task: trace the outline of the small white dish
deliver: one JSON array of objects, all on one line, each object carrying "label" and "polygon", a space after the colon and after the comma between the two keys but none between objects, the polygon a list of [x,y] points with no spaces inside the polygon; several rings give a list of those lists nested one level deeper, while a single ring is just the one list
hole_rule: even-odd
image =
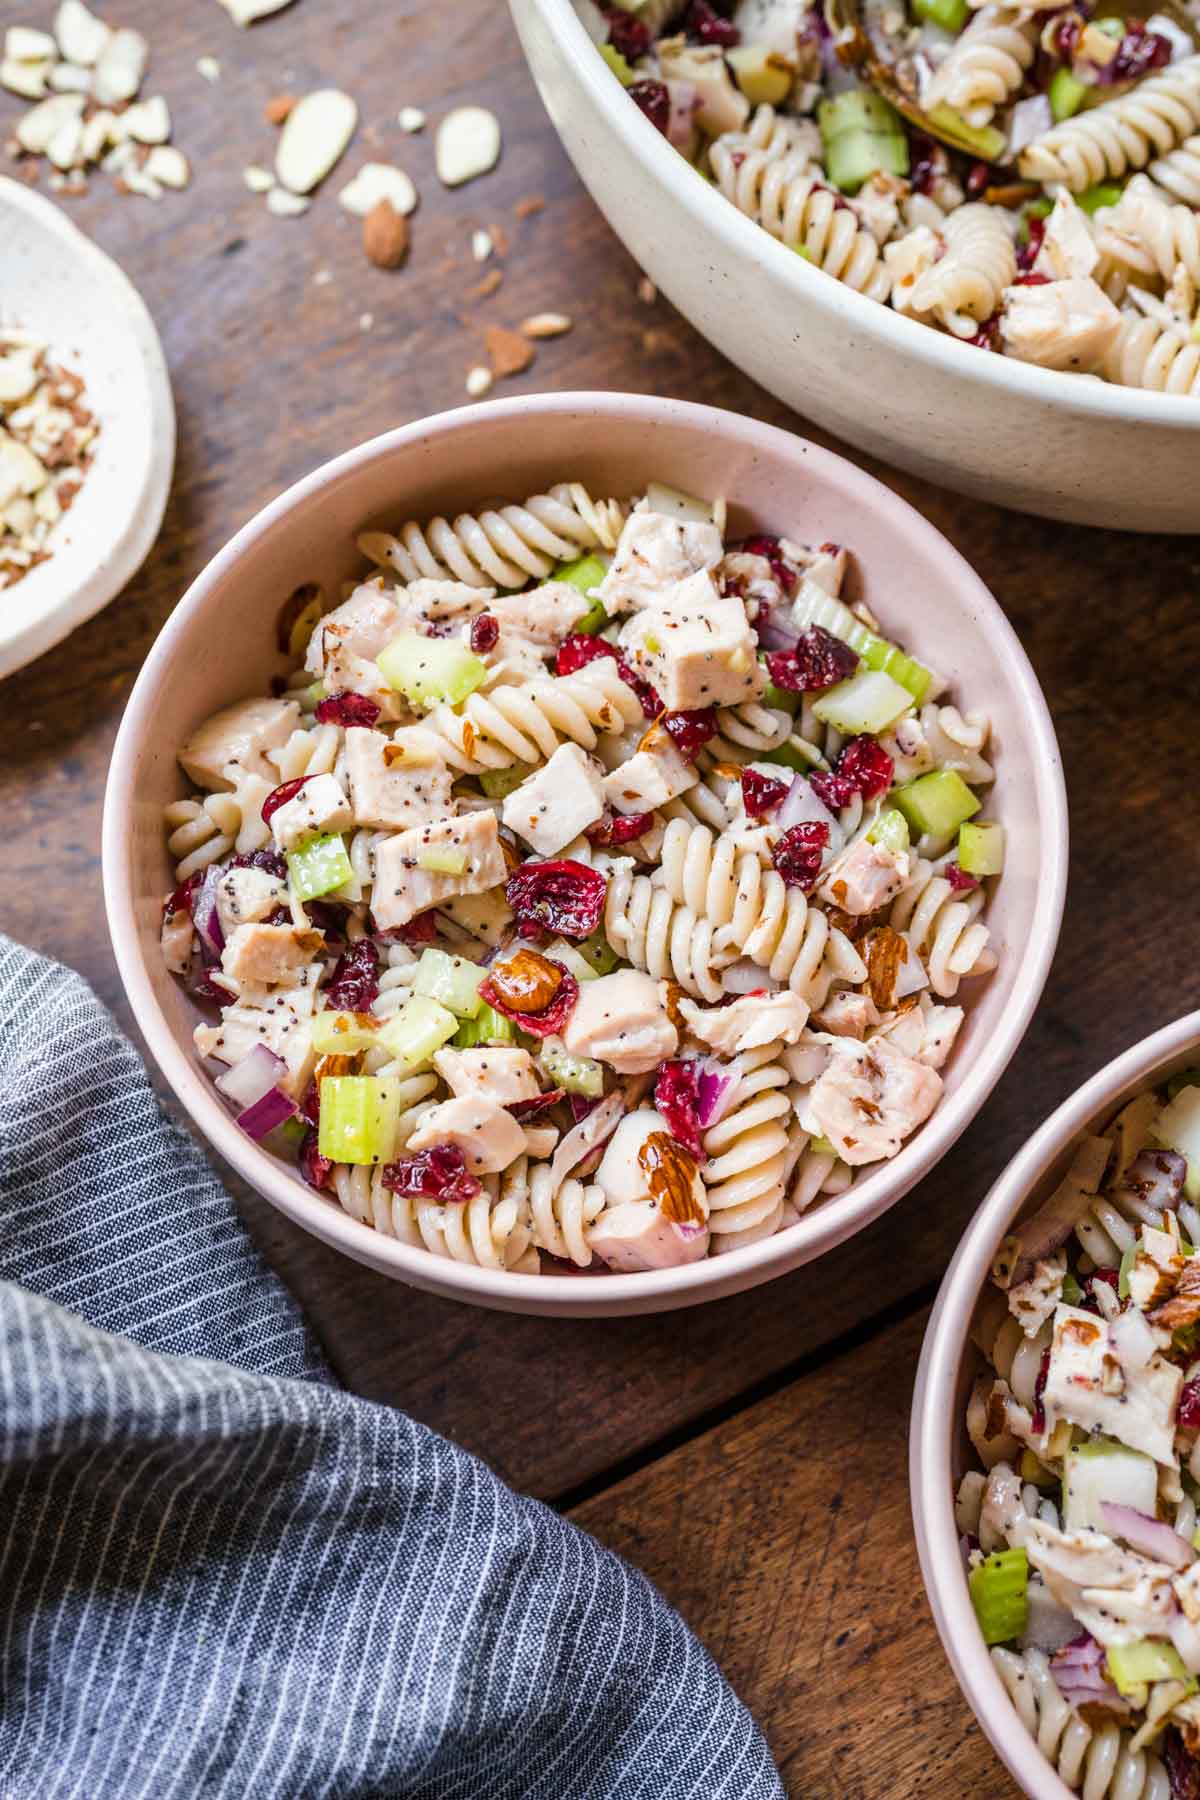
[{"label": "small white dish", "polygon": [[0,328],[27,330],[47,342],[50,358],[84,379],[85,401],[101,425],[95,451],[78,496],[50,539],[51,556],[12,587],[0,590],[0,679],[47,651],[112,600],[141,566],[159,531],[174,467],[175,416],[168,372],[157,332],[144,302],[123,272],[49,200],[12,179],[0,176]]}]

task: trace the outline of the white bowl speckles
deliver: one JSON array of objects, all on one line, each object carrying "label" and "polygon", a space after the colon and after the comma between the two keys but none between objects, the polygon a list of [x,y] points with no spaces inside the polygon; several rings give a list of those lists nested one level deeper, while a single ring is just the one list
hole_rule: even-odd
[{"label": "white bowl speckles", "polygon": [[84,379],[85,401],[101,425],[95,451],[77,498],[48,541],[52,555],[9,589],[0,590],[0,677],[9,675],[55,645],[114,598],[140,567],[158,534],[174,466],[175,418],[168,373],[155,327],[142,300],[123,272],[50,201],[12,179],[0,177],[0,327],[27,330],[47,343],[49,357]]},{"label": "white bowl speckles", "polygon": [[849,443],[944,486],[991,502],[1078,523],[1154,532],[1200,532],[1200,489],[1193,476],[1200,457],[1200,399],[1151,393],[1041,369],[977,350],[859,295],[798,257],[713,190],[625,96],[583,29],[569,0],[509,0],[538,91],[571,159],[611,227],[660,289],[705,337],[762,386]]}]

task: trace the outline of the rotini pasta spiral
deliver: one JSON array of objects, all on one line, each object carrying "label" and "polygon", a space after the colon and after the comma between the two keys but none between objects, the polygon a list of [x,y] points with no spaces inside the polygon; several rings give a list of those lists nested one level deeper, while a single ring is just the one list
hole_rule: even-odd
[{"label": "rotini pasta spiral", "polygon": [[723,708],[718,711],[718,728],[724,738],[741,750],[759,753],[774,749],[786,742],[792,731],[792,717],[785,712],[753,702],[747,702],[735,708]]},{"label": "rotini pasta spiral", "polygon": [[534,1275],[540,1273],[540,1260],[534,1244],[528,1209],[517,1196],[500,1194],[498,1177],[486,1177],[479,1194],[466,1203],[446,1205],[394,1194],[384,1186],[379,1169],[338,1165],[334,1174],[336,1197],[346,1211],[383,1234],[436,1255],[484,1267]]},{"label": "rotini pasta spiral", "polygon": [[605,931],[611,946],[633,966],[658,978],[673,978],[690,994],[715,1003],[724,993],[713,960],[713,926],[708,919],[672,899],[670,892],[647,876],[632,874],[633,864],[625,858],[612,865],[605,903]]},{"label": "rotini pasta spiral", "polygon": [[589,1229],[607,1205],[602,1188],[569,1178],[556,1188],[549,1166],[545,1163],[530,1165],[528,1158],[520,1158],[503,1176],[501,1186],[502,1197],[527,1204],[531,1220],[533,1244],[560,1260],[568,1260],[580,1267],[588,1267],[594,1259],[588,1238]]},{"label": "rotini pasta spiral", "polygon": [[770,1047],[738,1057],[736,1096],[723,1117],[703,1135],[706,1162],[702,1170],[710,1207],[709,1228],[716,1240],[735,1236],[741,1244],[777,1230],[785,1199],[790,1172],[806,1141],[795,1122],[788,1090],[790,1077]]},{"label": "rotini pasta spiral", "polygon": [[616,733],[643,722],[642,706],[630,687],[622,680],[612,659],[600,658],[575,674],[539,679],[472,694],[458,710],[439,705],[423,722],[438,741],[438,749],[450,766],[462,774],[509,767],[516,762],[538,763],[549,758],[562,742],[574,742],[589,751],[595,749],[600,733]]},{"label": "rotini pasta spiral", "polygon": [[1131,1752],[1128,1735],[1114,1723],[1092,1727],[1064,1699],[1055,1682],[1045,1653],[1032,1647],[1020,1653],[999,1647],[991,1649],[992,1662],[1025,1728],[1068,1787],[1088,1800],[1170,1800],[1171,1786],[1160,1759],[1151,1751]]},{"label": "rotini pasta spiral", "polygon": [[257,775],[243,772],[233,792],[209,792],[202,801],[184,800],[169,803],[163,814],[168,833],[168,852],[175,861],[176,882],[183,882],[193,874],[233,854],[246,854],[268,844],[271,832],[261,819],[261,806],[274,784]]},{"label": "rotini pasta spiral", "polygon": [[1148,173],[1151,180],[1178,202],[1200,208],[1200,134],[1189,137],[1174,150],[1150,163]]},{"label": "rotini pasta spiral", "polygon": [[979,128],[989,124],[997,108],[1017,92],[1034,57],[1038,33],[1038,22],[999,6],[985,5],[961,34],[937,68],[924,95],[923,104],[927,111],[942,103],[956,109],[971,127]]},{"label": "rotini pasta spiral", "polygon": [[1128,314],[1123,315],[1119,332],[1103,366],[1104,373],[1111,379],[1127,385],[1178,395],[1200,396],[1200,346],[1182,330],[1163,325],[1156,319]]},{"label": "rotini pasta spiral", "polygon": [[[674,901],[684,904],[715,927],[727,927],[728,941],[739,946],[761,917],[761,897],[764,874],[763,860],[755,848],[743,848],[729,835],[717,837],[703,825],[690,828],[681,820],[669,822],[661,846],[659,869],[652,878],[655,884],[664,887]],[[724,934],[717,932],[718,945]]]},{"label": "rotini pasta spiral", "polygon": [[1168,284],[1178,268],[1182,266],[1194,282],[1200,282],[1200,215],[1186,205],[1172,204],[1157,193],[1151,180],[1145,176],[1135,176],[1129,183],[1112,215],[1111,226],[1144,248],[1150,258],[1150,267]]},{"label": "rotini pasta spiral", "polygon": [[1076,194],[1108,178],[1117,178],[1130,169],[1142,169],[1154,156],[1165,157],[1200,127],[1200,57],[1187,58],[1146,79],[1129,92],[1060,123],[1024,147],[1017,160],[1020,173],[1028,179],[1063,183]]},{"label": "rotini pasta spiral", "polygon": [[827,917],[799,888],[787,886],[773,869],[763,874],[760,907],[756,921],[739,946],[742,954],[768,971],[772,979],[801,994],[815,1011],[823,1004],[835,979],[857,986],[868,978],[866,967],[851,941],[839,929],[831,928]]},{"label": "rotini pasta spiral", "polygon": [[972,337],[981,323],[996,311],[1003,290],[1016,275],[1016,254],[1008,223],[1000,209],[982,204],[968,204],[949,215],[941,229],[947,246],[944,255],[918,278],[909,297],[912,311],[935,318],[957,337]]},{"label": "rotini pasta spiral", "polygon": [[396,533],[370,532],[360,535],[359,548],[377,566],[395,569],[406,583],[422,578],[453,579],[475,587],[522,588],[530,578],[544,581],[559,561],[569,560],[596,546],[612,549],[619,535],[624,514],[617,501],[595,501],[580,483],[564,483],[519,505],[506,505],[474,515],[463,513],[451,522],[440,516],[423,525],[409,520]]},{"label": "rotini pasta spiral", "polygon": [[341,729],[336,725],[324,724],[293,731],[284,746],[267,753],[268,759],[277,768],[280,783],[294,780],[304,776],[332,773],[337,765],[342,743]]},{"label": "rotini pasta spiral", "polygon": [[943,999],[954,996],[962,978],[994,966],[987,948],[989,931],[978,919],[987,899],[981,886],[966,893],[957,893],[935,864],[918,857],[908,883],[892,905],[889,922],[896,931],[906,932],[925,964],[933,992]]}]

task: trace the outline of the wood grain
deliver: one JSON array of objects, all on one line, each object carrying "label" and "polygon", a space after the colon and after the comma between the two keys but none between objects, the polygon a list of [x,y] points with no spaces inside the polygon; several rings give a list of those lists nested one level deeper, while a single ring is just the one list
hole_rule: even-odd
[{"label": "wood grain", "polygon": [[946,1661],[924,1598],[911,1533],[906,1481],[907,1423],[914,1369],[925,1319],[923,1313],[670,1454],[572,1513],[573,1520],[646,1571],[705,1642],[767,1736],[789,1794],[800,1800],[1007,1800],[1018,1793],[972,1717]]}]

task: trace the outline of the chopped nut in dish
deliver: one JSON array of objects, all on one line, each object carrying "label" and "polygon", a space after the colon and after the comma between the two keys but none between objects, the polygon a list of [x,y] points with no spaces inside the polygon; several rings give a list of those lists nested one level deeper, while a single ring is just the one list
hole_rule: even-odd
[{"label": "chopped nut in dish", "polygon": [[78,493],[94,448],[98,425],[84,402],[84,384],[78,376],[48,361],[48,346],[28,333],[0,331],[0,589],[9,588],[53,553],[49,543],[54,528]]}]

